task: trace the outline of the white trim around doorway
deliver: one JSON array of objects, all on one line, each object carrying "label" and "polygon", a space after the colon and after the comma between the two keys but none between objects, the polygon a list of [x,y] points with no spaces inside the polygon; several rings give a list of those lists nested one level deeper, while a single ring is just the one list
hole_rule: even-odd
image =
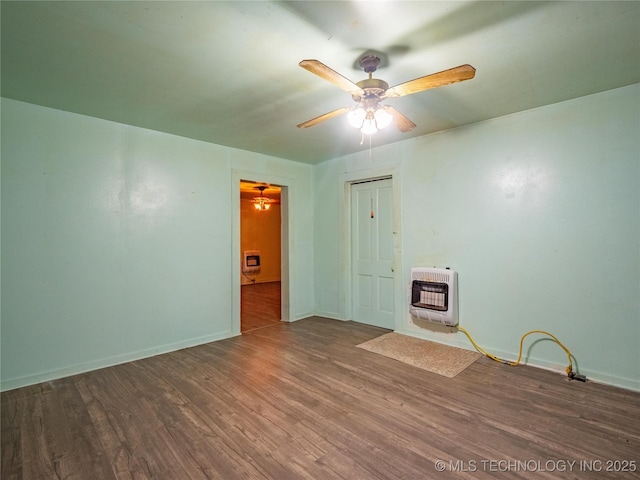
[{"label": "white trim around doorway", "polygon": [[241,313],[240,309],[241,301],[241,284],[240,261],[241,257],[240,244],[240,181],[248,181],[278,185],[281,189],[281,299],[281,321],[286,322],[293,320],[291,316],[292,308],[291,301],[295,298],[293,290],[295,285],[293,281],[294,273],[290,260],[294,255],[295,251],[291,231],[291,222],[290,205],[294,203],[295,193],[295,182],[293,178],[277,176],[248,171],[232,169],[232,197],[231,202],[232,218],[231,256],[233,268],[231,269],[232,301],[231,335],[236,336],[241,334]]}]

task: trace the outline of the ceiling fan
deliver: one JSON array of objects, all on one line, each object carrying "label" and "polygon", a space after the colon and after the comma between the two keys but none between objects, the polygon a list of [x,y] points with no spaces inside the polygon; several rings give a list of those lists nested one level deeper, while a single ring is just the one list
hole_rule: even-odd
[{"label": "ceiling fan", "polygon": [[300,61],[299,66],[332,83],[350,94],[357,105],[350,107],[343,107],[324,114],[297,125],[298,128],[307,128],[329,119],[348,113],[349,123],[366,134],[373,134],[379,129],[388,126],[394,119],[398,129],[402,132],[407,132],[416,127],[415,123],[391,106],[379,103],[389,98],[404,96],[466,80],[472,79],[475,75],[475,68],[467,64],[422,77],[390,87],[385,81],[373,78],[372,74],[376,71],[381,59],[374,55],[365,55],[359,63],[363,70],[370,75],[367,79],[354,83],[319,61],[314,59]]}]

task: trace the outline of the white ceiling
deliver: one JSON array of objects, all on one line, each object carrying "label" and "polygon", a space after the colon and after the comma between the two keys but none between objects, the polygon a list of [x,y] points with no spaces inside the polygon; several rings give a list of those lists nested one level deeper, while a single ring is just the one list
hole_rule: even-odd
[{"label": "white ceiling", "polygon": [[422,1],[186,2],[2,2],[2,96],[23,101],[311,164],[370,147],[342,116],[307,129],[296,129],[296,125],[328,111],[354,103],[347,93],[298,66],[299,60],[316,58],[355,82],[367,77],[356,64],[366,51],[378,51],[384,63],[375,75],[392,85],[467,63],[477,68],[475,79],[387,101],[418,125],[411,133],[401,133],[391,126],[372,137],[373,147],[519,111],[640,82],[640,1],[611,2]]}]

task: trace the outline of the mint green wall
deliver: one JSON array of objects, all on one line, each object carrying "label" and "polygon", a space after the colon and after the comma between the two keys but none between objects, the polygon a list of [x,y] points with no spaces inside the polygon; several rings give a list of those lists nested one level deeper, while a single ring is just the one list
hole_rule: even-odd
[{"label": "mint green wall", "polygon": [[[231,259],[239,238],[234,231],[232,210],[239,201],[239,186],[232,181],[237,170],[260,179],[262,175],[282,175],[292,191],[312,192],[312,167],[305,165],[10,100],[2,99],[2,280],[1,368],[3,390],[239,334],[239,326],[233,323],[234,301],[239,298],[233,287],[239,264]],[[313,311],[312,251],[312,198],[299,194],[291,207],[292,277],[297,283],[297,290],[290,300],[291,320],[310,315]]]},{"label": "mint green wall", "polygon": [[[234,259],[239,251],[236,185],[242,178],[284,184],[290,197],[290,318],[297,319],[315,313],[336,318],[349,318],[348,282],[345,278],[344,180],[393,173],[398,196],[400,280],[406,286],[412,265],[449,266],[459,271],[461,324],[486,348],[499,355],[515,358],[521,334],[533,329],[547,329],[569,345],[583,374],[601,381],[640,390],[640,144],[638,139],[640,87],[636,85],[379,148],[327,162],[314,167],[9,100],[2,99],[2,389],[7,389],[237,334],[237,265]],[[411,325],[402,288],[398,289],[396,303],[405,307],[397,316],[397,331],[471,348],[463,335]],[[567,359],[552,342],[530,340],[526,352],[530,364],[563,369]]]},{"label": "mint green wall", "polygon": [[[402,283],[408,285],[411,266],[448,266],[459,271],[460,325],[470,331],[478,343],[495,354],[516,359],[521,335],[536,328],[552,332],[571,349],[582,374],[601,381],[640,391],[640,85],[634,85],[376,149],[370,154],[351,155],[321,164],[315,167],[316,222],[315,235],[316,312],[337,318],[348,318],[348,298],[344,298],[345,279],[341,238],[344,228],[338,218],[347,206],[340,203],[341,178],[348,172],[366,177],[378,167],[398,168],[401,195]],[[395,322],[397,331],[472,349],[465,336],[445,329],[413,325],[409,320],[405,290],[399,300],[405,307]],[[525,357],[530,364],[563,370],[567,363],[565,352],[552,342],[530,335],[525,344]]]}]

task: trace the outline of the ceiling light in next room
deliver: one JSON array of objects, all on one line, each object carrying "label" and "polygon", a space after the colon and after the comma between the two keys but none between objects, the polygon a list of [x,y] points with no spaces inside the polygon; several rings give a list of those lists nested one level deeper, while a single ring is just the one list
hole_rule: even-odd
[{"label": "ceiling light in next room", "polygon": [[262,185],[254,188],[258,189],[261,195],[254,197],[253,201],[255,209],[259,211],[264,211],[269,210],[271,201],[272,200],[264,195],[264,190],[268,187]]}]

